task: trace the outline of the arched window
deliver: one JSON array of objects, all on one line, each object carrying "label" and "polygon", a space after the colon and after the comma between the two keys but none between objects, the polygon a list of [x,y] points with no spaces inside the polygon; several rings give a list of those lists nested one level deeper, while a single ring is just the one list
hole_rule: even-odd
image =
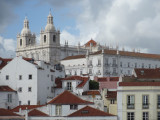
[{"label": "arched window", "polygon": [[46,43],[46,35],[44,35],[44,43]]},{"label": "arched window", "polygon": [[53,35],[53,42],[56,42],[56,35]]},{"label": "arched window", "polygon": [[20,46],[22,46],[22,39],[20,39]]}]

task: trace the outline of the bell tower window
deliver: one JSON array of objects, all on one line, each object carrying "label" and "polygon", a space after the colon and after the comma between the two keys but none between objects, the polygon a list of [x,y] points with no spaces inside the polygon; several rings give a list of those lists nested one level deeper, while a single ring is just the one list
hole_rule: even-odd
[{"label": "bell tower window", "polygon": [[46,43],[46,35],[44,35],[44,43]]},{"label": "bell tower window", "polygon": [[22,46],[22,39],[20,39],[20,46]]},{"label": "bell tower window", "polygon": [[53,35],[53,42],[56,42],[56,35]]}]

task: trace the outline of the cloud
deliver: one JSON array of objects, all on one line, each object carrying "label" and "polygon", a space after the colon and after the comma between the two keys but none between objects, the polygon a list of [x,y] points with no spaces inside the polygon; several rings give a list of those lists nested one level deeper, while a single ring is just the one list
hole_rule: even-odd
[{"label": "cloud", "polygon": [[22,0],[13,0],[15,1],[11,0],[1,0],[0,3],[0,18],[1,16],[0,21],[0,27],[1,25],[0,29],[0,33],[4,32],[6,27],[10,24],[14,22],[14,21],[17,17],[17,16],[14,12],[14,8],[22,3]]},{"label": "cloud", "polygon": [[0,57],[8,58],[13,57],[15,57],[15,48],[16,44],[15,40],[11,39],[6,39],[0,36]]},{"label": "cloud", "polygon": [[[74,40],[72,40],[74,44],[79,42],[84,43],[88,41],[88,40],[92,38],[101,43],[102,44],[106,43],[107,45],[111,45],[115,46],[118,45],[122,47],[120,48],[124,47],[129,50],[132,50],[133,48],[140,49],[144,52],[159,53],[160,35],[159,33],[160,29],[160,1],[156,0],[151,1],[149,0],[109,0],[83,0],[80,7],[81,7],[82,11],[75,17],[76,21],[76,26],[74,27],[80,31],[79,35],[75,35],[70,33],[66,30],[68,29],[63,30],[61,35],[61,37],[63,41],[67,37],[73,39],[74,37]],[[68,37],[68,33],[71,36],[69,37]]]}]

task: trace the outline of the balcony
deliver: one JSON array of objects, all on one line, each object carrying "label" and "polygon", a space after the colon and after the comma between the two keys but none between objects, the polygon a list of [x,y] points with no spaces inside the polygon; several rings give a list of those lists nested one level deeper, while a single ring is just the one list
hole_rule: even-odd
[{"label": "balcony", "polygon": [[158,109],[160,109],[160,103],[158,103],[157,106]]},{"label": "balcony", "polygon": [[142,108],[145,109],[149,109],[149,103],[143,103]]},{"label": "balcony", "polygon": [[134,104],[127,104],[127,109],[134,109]]},{"label": "balcony", "polygon": [[91,64],[89,64],[88,67],[93,67],[93,65]]},{"label": "balcony", "polygon": [[95,66],[100,67],[101,67],[101,64],[98,64]]},{"label": "balcony", "polygon": [[112,67],[118,67],[118,65],[116,64],[112,64]]}]

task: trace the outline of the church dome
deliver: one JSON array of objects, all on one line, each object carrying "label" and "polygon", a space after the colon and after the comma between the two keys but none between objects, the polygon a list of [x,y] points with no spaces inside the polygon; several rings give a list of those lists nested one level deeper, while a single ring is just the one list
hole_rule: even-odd
[{"label": "church dome", "polygon": [[21,34],[31,34],[31,33],[30,29],[24,28],[23,28],[21,32]]},{"label": "church dome", "polygon": [[31,32],[29,28],[29,22],[27,18],[28,17],[25,17],[24,24],[24,26],[21,32],[21,34],[31,34]]},{"label": "church dome", "polygon": [[54,31],[55,29],[56,28],[52,25],[54,24],[47,24],[45,28],[45,31]]}]

